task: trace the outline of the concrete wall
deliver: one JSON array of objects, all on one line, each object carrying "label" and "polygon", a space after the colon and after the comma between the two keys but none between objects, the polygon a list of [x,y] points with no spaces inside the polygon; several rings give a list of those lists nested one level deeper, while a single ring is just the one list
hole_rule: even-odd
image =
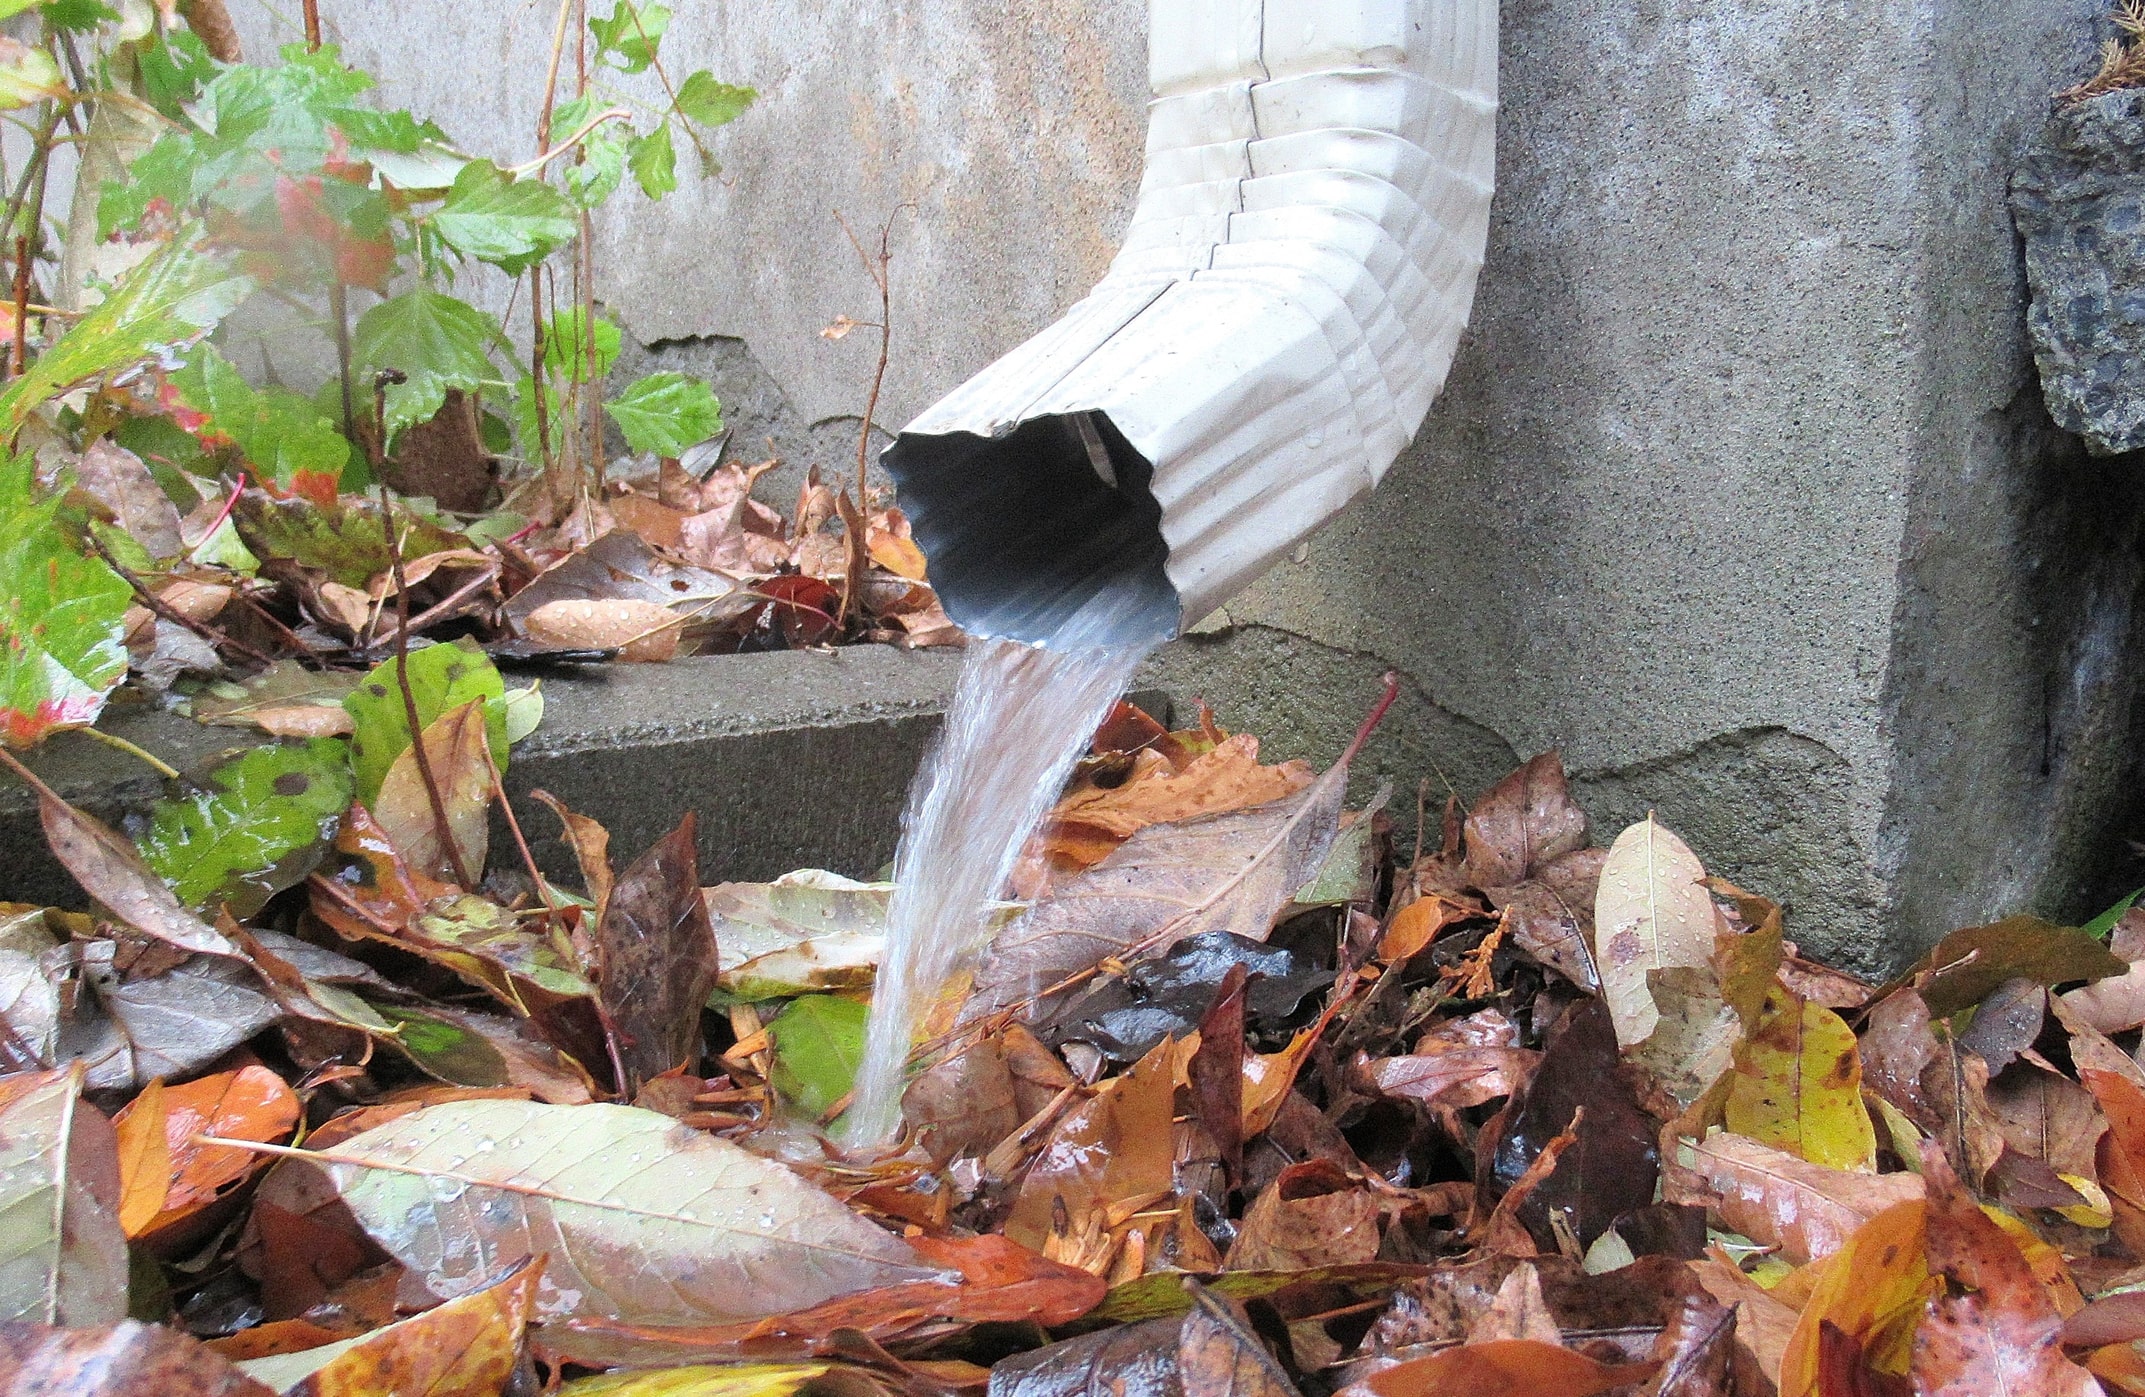
[{"label": "concrete wall", "polygon": [[[1280,749],[1330,756],[1387,665],[1406,675],[1409,698],[1361,774],[1473,793],[1515,756],[1560,746],[1598,820],[1613,825],[1655,807],[1722,872],[1791,902],[1791,935],[1875,969],[1955,925],[2027,907],[2076,914],[2106,885],[2130,802],[2141,499],[2119,462],[2089,463],[2040,411],[2021,337],[2021,288],[2003,184],[2054,90],[2088,63],[2100,0],[1506,0],[1498,199],[1474,326],[1432,420],[1378,493],[1156,666],[1181,700],[1201,692]],[[815,333],[838,313],[872,319],[874,293],[834,215],[869,233],[898,208],[893,273],[897,341],[881,422],[892,427],[1071,303],[1106,264],[1138,174],[1144,56],[1142,0],[709,0],[679,9],[665,50],[675,73],[702,66],[762,90],[762,104],[717,140],[726,173],[649,211],[629,192],[602,224],[602,293],[654,360],[713,370],[750,452],[768,434],[788,456],[836,465],[850,448],[875,346],[864,331],[832,344]],[[525,157],[552,19],[549,6],[375,6],[327,1],[328,26],[405,101],[488,153]],[[280,23],[236,0],[260,44]]]}]

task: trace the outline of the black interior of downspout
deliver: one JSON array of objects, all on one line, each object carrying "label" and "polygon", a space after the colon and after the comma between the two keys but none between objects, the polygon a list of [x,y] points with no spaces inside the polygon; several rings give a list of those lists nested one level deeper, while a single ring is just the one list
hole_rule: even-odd
[{"label": "black interior of downspout", "polygon": [[881,456],[928,563],[930,579],[951,619],[973,634],[1044,643],[1148,643],[1175,634],[1180,620],[1179,599],[1163,568],[1169,551],[1160,531],[1161,511],[1151,492],[1152,466],[1100,412],[1030,418],[998,436],[902,434]]}]

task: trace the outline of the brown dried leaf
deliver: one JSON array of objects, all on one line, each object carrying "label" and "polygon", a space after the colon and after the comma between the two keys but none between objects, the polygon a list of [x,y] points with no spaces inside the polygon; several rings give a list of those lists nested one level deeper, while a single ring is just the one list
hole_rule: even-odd
[{"label": "brown dried leaf", "polygon": [[74,464],[76,484],[109,512],[114,523],[153,558],[161,560],[175,557],[185,549],[178,510],[150,473],[138,455],[107,439],[99,438]]},{"label": "brown dried leaf", "polygon": [[157,1397],[275,1397],[274,1390],[252,1379],[193,1338],[162,1326],[126,1320],[105,1327],[53,1329],[38,1325],[0,1326],[0,1389],[13,1397],[40,1397],[44,1394],[153,1394]]},{"label": "brown dried leaf", "polygon": [[2116,923],[2108,948],[2129,966],[2124,973],[2062,994],[2059,998],[2075,1018],[2104,1034],[2114,1034],[2145,1026],[2145,908],[2132,908]]},{"label": "brown dried leaf", "polygon": [[697,820],[689,811],[674,830],[654,845],[618,877],[596,931],[597,991],[616,1060],[625,1076],[619,1090],[630,1095],[645,1081],[675,1067],[692,1065],[700,1053],[700,1015],[719,974],[717,946],[697,877]]},{"label": "brown dried leaf", "polygon": [[383,781],[371,812],[377,824],[414,870],[442,882],[455,879],[456,860],[445,839],[451,838],[459,852],[460,864],[474,878],[481,878],[488,850],[492,772],[485,700],[480,697],[447,712],[425,728],[418,738],[428,759],[446,817],[444,838],[418,763],[417,743],[398,754]]},{"label": "brown dried leaf", "polygon": [[1583,848],[1587,842],[1589,821],[1571,798],[1558,752],[1540,754],[1499,782],[1479,799],[1465,821],[1465,872],[1476,887],[1501,889],[1518,883],[1560,856]]},{"label": "brown dried leaf", "polygon": [[629,597],[602,599],[564,599],[546,603],[527,614],[523,623],[526,634],[534,641],[566,649],[616,649],[623,661],[661,663],[676,657],[684,616],[657,602]]},{"label": "brown dried leaf", "polygon": [[167,884],[146,866],[132,842],[85,813],[40,790],[39,801],[40,820],[50,851],[89,895],[111,912],[115,919],[152,938],[189,951],[229,957],[239,956],[238,947],[182,905]]},{"label": "brown dried leaf", "polygon": [[1185,1281],[1195,1303],[1184,1319],[1179,1334],[1178,1371],[1185,1397],[1298,1397],[1297,1388],[1252,1328],[1239,1303],[1192,1280]]},{"label": "brown dried leaf", "polygon": [[1289,1166],[1247,1209],[1225,1263],[1228,1270],[1293,1270],[1370,1261],[1378,1256],[1385,1202],[1365,1185],[1324,1160]]},{"label": "brown dried leaf", "polygon": [[1591,1397],[1644,1380],[1658,1369],[1655,1363],[1609,1364],[1569,1349],[1524,1339],[1467,1345],[1398,1364],[1341,1390],[1337,1397],[1429,1397],[1448,1393],[1470,1397]]},{"label": "brown dried leaf", "polygon": [[1056,804],[1043,828],[1045,850],[1063,867],[1086,868],[1099,861],[1136,831],[1151,825],[1244,809],[1286,799],[1313,781],[1313,771],[1299,760],[1268,767],[1258,763],[1258,739],[1239,733],[1177,771],[1159,756],[1134,770],[1132,777],[1113,787],[1090,786],[1072,791]]},{"label": "brown dried leaf", "polygon": [[333,1357],[287,1392],[287,1397],[489,1397],[497,1397],[518,1366],[543,1264],[540,1257],[493,1286],[449,1301],[425,1313],[378,1330]]},{"label": "brown dried leaf", "polygon": [[1133,1200],[1150,1200],[1168,1195],[1174,1184],[1172,1128],[1176,1042],[1166,1039],[1123,1076],[1111,1080],[1060,1120],[1026,1175],[1002,1231],[1009,1240],[1052,1257],[1051,1239],[1088,1225],[1092,1216]]}]

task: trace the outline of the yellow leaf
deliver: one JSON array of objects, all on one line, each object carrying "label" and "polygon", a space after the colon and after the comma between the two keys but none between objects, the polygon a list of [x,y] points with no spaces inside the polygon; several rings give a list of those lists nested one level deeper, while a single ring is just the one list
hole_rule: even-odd
[{"label": "yellow leaf", "polygon": [[1729,1130],[1830,1168],[1874,1173],[1876,1165],[1876,1135],[1862,1098],[1860,1060],[1855,1035],[1837,1014],[1777,986],[1769,992],[1756,1028],[1737,1048],[1724,1119]]},{"label": "yellow leaf", "polygon": [[1827,1264],[1789,1338],[1779,1385],[1779,1397],[1830,1397],[1818,1391],[1820,1326],[1827,1321],[1855,1340],[1872,1368],[1885,1374],[1904,1375],[1911,1359],[1913,1333],[1932,1285],[1925,1253],[1926,1201],[1917,1199],[1899,1203],[1869,1219]]},{"label": "yellow leaf", "polygon": [[119,1221],[129,1240],[141,1237],[162,1211],[171,1179],[171,1157],[167,1138],[162,1079],[154,1079],[115,1118],[121,1180]]}]

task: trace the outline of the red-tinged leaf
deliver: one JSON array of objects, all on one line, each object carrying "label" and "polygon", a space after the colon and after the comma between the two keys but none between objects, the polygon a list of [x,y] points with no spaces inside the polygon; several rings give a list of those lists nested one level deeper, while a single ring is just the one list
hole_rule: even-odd
[{"label": "red-tinged leaf", "polygon": [[194,1339],[165,1327],[128,1320],[101,1328],[56,1329],[33,1325],[0,1326],[0,1391],[12,1397],[41,1397],[45,1394],[73,1394],[77,1397],[117,1397],[122,1394],[162,1397],[275,1397],[274,1390],[252,1379]]},{"label": "red-tinged leaf", "polygon": [[291,1397],[498,1397],[518,1365],[543,1263],[540,1258],[496,1284],[370,1334],[287,1391]]},{"label": "red-tinged leaf", "polygon": [[2145,1338],[2145,1291],[2128,1290],[2116,1292],[2093,1300],[2066,1320],[2062,1340],[2067,1346],[2096,1348],[2114,1344],[2127,1344]]},{"label": "red-tinged leaf", "polygon": [[1921,1397],[1981,1397],[1985,1394],[2033,1394],[2040,1397],[2099,1397],[2099,1385],[2089,1373],[2064,1357],[2059,1344],[2063,1321],[2017,1245],[1965,1190],[1939,1155],[1924,1158],[1929,1194],[1925,1218],[1928,1268],[1945,1281],[1945,1289],[1931,1297],[1914,1342],[1913,1373]]},{"label": "red-tinged leaf", "polygon": [[121,1226],[130,1239],[141,1237],[161,1213],[171,1184],[171,1155],[167,1133],[168,1114],[163,1102],[163,1082],[154,1079],[113,1119],[118,1146],[121,1191],[118,1214]]},{"label": "red-tinged leaf", "polygon": [[1518,1397],[1589,1397],[1646,1379],[1659,1368],[1657,1363],[1609,1364],[1570,1349],[1530,1340],[1505,1340],[1459,1347],[1387,1368],[1342,1391],[1348,1397]]},{"label": "red-tinged leaf", "polygon": [[1694,1165],[1670,1171],[1666,1191],[1669,1201],[1706,1205],[1721,1225],[1781,1251],[1784,1259],[1795,1265],[1833,1254],[1868,1221],[1891,1206],[1922,1197],[1922,1179],[1912,1174],[1873,1175],[1821,1167],[1733,1134],[1719,1132],[1693,1146]]},{"label": "red-tinged leaf", "polygon": [[1244,1136],[1243,1122],[1245,982],[1248,974],[1243,964],[1235,964],[1226,973],[1213,1004],[1199,1026],[1199,1045],[1187,1067],[1195,1116],[1214,1139],[1227,1179],[1232,1182],[1242,1177]]},{"label": "red-tinged leaf", "polygon": [[597,992],[617,1062],[626,1077],[618,1086],[629,1098],[646,1081],[676,1067],[693,1065],[700,1052],[700,1015],[719,973],[716,942],[697,877],[697,821],[690,811],[676,827],[619,875],[597,929]]},{"label": "red-tinged leaf", "polygon": [[[263,1161],[244,1151],[201,1144],[198,1137],[206,1135],[278,1144],[288,1140],[296,1128],[302,1107],[297,1096],[279,1075],[262,1066],[252,1065],[162,1090],[155,1107],[163,1117],[170,1175],[161,1210],[135,1235],[154,1238],[207,1207],[254,1173]],[[147,1094],[121,1111],[117,1121],[123,1125],[147,1098]]]},{"label": "red-tinged leaf", "polygon": [[1826,1320],[1820,1325],[1818,1343],[1818,1376],[1815,1390],[1819,1397],[1908,1397],[1914,1390],[1911,1380],[1902,1375],[1881,1372],[1871,1367],[1863,1343],[1831,1322]]},{"label": "red-tinged leaf", "polygon": [[0,744],[16,748],[32,747],[55,730],[92,724],[127,668],[122,619],[131,599],[131,588],[101,561],[76,553],[57,524],[60,496],[35,501],[35,470],[26,453],[0,465]]}]

